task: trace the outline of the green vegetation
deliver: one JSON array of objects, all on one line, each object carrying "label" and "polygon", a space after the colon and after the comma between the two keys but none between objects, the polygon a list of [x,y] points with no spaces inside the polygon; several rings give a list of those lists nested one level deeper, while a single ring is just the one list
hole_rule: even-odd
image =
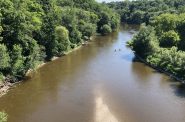
[{"label": "green vegetation", "polygon": [[128,44],[135,52],[139,56],[146,60],[146,62],[155,67],[166,72],[185,80],[185,29],[184,31],[185,25],[185,0],[142,0],[130,1],[126,0],[121,2],[115,2],[107,3],[107,5],[115,10],[121,17],[121,22],[126,22],[132,24],[142,24],[140,30]]},{"label": "green vegetation", "polygon": [[103,34],[107,34],[112,32],[112,30],[110,26],[106,24],[102,26],[101,30]]},{"label": "green vegetation", "polygon": [[[141,27],[141,28],[138,34],[134,37],[132,42],[131,43],[132,48],[133,46],[133,50],[137,52],[137,54],[143,57],[146,57],[152,53],[155,52],[157,44],[157,38],[155,34],[154,28],[150,26],[146,27],[145,26]],[[143,53],[144,52],[146,53]]]},{"label": "green vegetation", "polygon": [[107,34],[114,31],[118,28],[120,19],[119,15],[105,5],[98,3],[94,0],[1,0],[0,3],[0,69],[0,81],[4,80],[6,76],[11,82],[15,82],[23,78],[26,73],[29,69],[33,69],[39,64],[46,60],[51,60],[55,56],[60,56],[71,49],[78,45],[80,45],[83,41],[88,40],[96,33]]},{"label": "green vegetation", "polygon": [[0,112],[0,122],[7,122],[7,119],[8,115],[6,113],[2,112]]},{"label": "green vegetation", "polygon": [[163,14],[157,17],[156,17],[152,20],[148,26],[144,25],[143,24],[140,30],[135,36],[131,42],[129,42],[130,45],[137,55],[141,56],[143,58],[151,65],[158,68],[163,70],[164,71],[172,74],[182,79],[183,80],[185,80],[185,46],[184,48],[185,41],[184,39],[185,37],[183,29],[185,20],[185,14]]},{"label": "green vegetation", "polygon": [[170,31],[166,32],[165,31],[162,35],[160,41],[160,46],[163,47],[169,47],[169,48],[173,46],[177,46],[178,42],[179,44],[180,38],[178,34],[178,33],[173,30]]},{"label": "green vegetation", "polygon": [[177,14],[185,12],[185,1],[183,0],[138,0],[134,1],[124,0],[126,1],[118,2],[114,2],[108,3],[108,6],[115,9],[120,15],[121,16],[121,20],[122,22],[126,22],[132,24],[139,24],[144,23],[144,22],[148,24],[150,21],[151,20],[156,16],[167,13],[172,13]]}]

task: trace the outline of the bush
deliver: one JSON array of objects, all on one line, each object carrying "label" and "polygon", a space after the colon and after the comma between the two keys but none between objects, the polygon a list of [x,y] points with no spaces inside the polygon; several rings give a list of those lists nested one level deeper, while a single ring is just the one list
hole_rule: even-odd
[{"label": "bush", "polygon": [[4,77],[2,73],[0,73],[0,84],[2,84],[4,79]]},{"label": "bush", "polygon": [[0,112],[0,122],[7,122],[7,119],[8,115],[6,113],[2,112]]},{"label": "bush", "polygon": [[3,70],[9,67],[10,65],[10,59],[9,55],[7,51],[7,47],[5,45],[1,44],[0,45],[0,70]]},{"label": "bush", "polygon": [[85,24],[81,25],[80,32],[81,30],[82,34],[84,40],[88,40],[90,37],[96,33],[96,25],[95,24],[83,23]]},{"label": "bush", "polygon": [[177,33],[173,30],[166,32],[162,34],[162,36],[160,40],[160,45],[161,47],[165,47],[169,48],[173,46],[177,46],[178,42],[179,44],[180,39],[179,35],[177,34],[179,33]]},{"label": "bush", "polygon": [[56,55],[60,55],[64,53],[64,52],[69,50],[70,46],[69,35],[69,31],[67,30],[68,29],[62,26],[58,26],[57,28],[56,26],[55,33],[56,39],[55,40],[55,44],[56,42],[54,50],[56,54]]},{"label": "bush", "polygon": [[11,73],[13,76],[17,76],[22,77],[24,74],[24,67],[23,69],[24,65],[24,57],[22,55],[22,48],[18,45],[14,45],[13,48],[13,50],[11,54]]},{"label": "bush", "polygon": [[146,57],[156,51],[158,47],[158,42],[157,38],[155,34],[154,28],[150,26],[146,27],[147,26],[143,26],[143,28],[142,26],[138,34],[134,36],[134,37],[132,41],[131,43],[130,41],[131,46],[136,53],[137,54],[143,57]]},{"label": "bush", "polygon": [[182,51],[178,51],[176,47],[173,47],[169,49],[165,48],[162,48],[158,51],[151,55],[147,57],[147,62],[156,67],[160,67],[159,68],[164,70],[172,74],[181,78],[185,79],[185,74],[184,76],[185,68],[185,52]]},{"label": "bush", "polygon": [[111,27],[109,25],[105,24],[106,25],[103,25],[101,29],[101,33],[104,35],[111,33],[112,31]]}]

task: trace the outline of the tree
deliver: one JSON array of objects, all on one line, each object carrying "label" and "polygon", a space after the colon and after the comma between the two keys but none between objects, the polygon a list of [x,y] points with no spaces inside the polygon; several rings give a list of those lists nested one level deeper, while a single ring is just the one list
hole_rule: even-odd
[{"label": "tree", "polygon": [[108,13],[106,12],[102,12],[100,16],[101,16],[99,23],[98,21],[99,27],[100,27],[106,24],[110,24],[109,23],[110,18]]},{"label": "tree", "polygon": [[[1,36],[1,34],[3,30],[2,26],[0,26],[0,34]],[[4,38],[0,36],[0,41],[0,43],[3,39]]]},{"label": "tree", "polygon": [[65,27],[61,26],[57,26],[55,30],[55,40],[56,46],[54,50],[54,51],[56,54],[57,55],[62,55],[64,52],[69,50],[70,48],[69,33],[69,32]]},{"label": "tree", "polygon": [[178,42],[179,44],[180,39],[179,35],[177,34],[179,33],[177,33],[173,30],[166,32],[162,34],[160,41],[160,45],[161,47],[165,47],[169,48],[173,46],[177,46]]},{"label": "tree", "polygon": [[22,55],[22,48],[18,45],[14,45],[13,48],[11,55],[11,72],[13,76],[20,77],[24,76],[25,71],[24,68],[24,61],[25,59]]},{"label": "tree", "polygon": [[23,78],[25,74],[28,70],[33,69],[39,64],[46,60],[50,60],[55,56],[60,56],[71,48],[81,44],[84,39],[88,39],[97,32],[101,29],[102,26],[106,24],[110,26],[110,27],[106,33],[117,29],[119,25],[119,15],[105,5],[98,3],[94,0],[1,0],[0,3],[0,68],[0,79],[4,78],[4,76],[10,76],[10,81],[14,81],[11,79],[19,80]]},{"label": "tree", "polygon": [[185,25],[185,20],[183,20],[178,24],[177,29],[177,30],[181,40],[180,41],[178,47],[179,49],[185,51],[185,29],[184,31]]},{"label": "tree", "polygon": [[112,31],[113,31],[117,30],[120,24],[120,16],[117,14],[115,14],[115,15],[111,17],[111,23],[110,21]]},{"label": "tree", "polygon": [[159,35],[164,32],[167,32],[171,30],[175,30],[177,26],[177,23],[178,19],[177,21],[178,16],[175,14],[163,14],[155,18],[153,22],[152,23],[153,26],[155,26],[156,31],[158,35]]},{"label": "tree", "polygon": [[96,33],[96,28],[97,26],[96,25],[91,23],[87,23],[82,20],[79,22],[79,30],[82,34],[82,38],[86,40],[87,39],[88,39],[93,35]]},{"label": "tree", "polygon": [[156,37],[154,28],[150,26],[146,27],[147,26],[143,26],[143,28],[142,26],[138,34],[134,36],[133,40],[132,41],[132,45],[133,49],[136,53],[137,54],[143,57],[146,57],[156,51],[158,47],[158,42],[157,37]]},{"label": "tree", "polygon": [[110,26],[106,24],[102,26],[101,31],[102,34],[105,35],[111,32],[112,32],[112,30]]},{"label": "tree", "polygon": [[7,48],[4,44],[0,44],[0,70],[4,70],[8,68],[9,68],[10,64],[10,58],[8,53]]},{"label": "tree", "polygon": [[143,23],[144,17],[145,12],[141,11],[138,10],[138,11],[133,12],[131,17],[132,19],[132,23],[138,24]]},{"label": "tree", "polygon": [[44,53],[41,47],[42,46],[39,46],[35,40],[32,40],[29,45],[29,51],[27,52],[28,54],[25,59],[24,67],[25,71],[27,71],[31,69],[33,69],[38,65],[43,62],[43,60],[45,57],[45,51]]},{"label": "tree", "polygon": [[121,17],[121,21],[124,22],[132,24],[138,24],[145,23],[149,24],[152,19],[162,14],[169,13],[177,13],[175,14],[183,13],[184,11],[185,1],[183,0],[145,0],[134,0],[130,1],[126,0],[127,1],[116,2],[112,2],[105,4],[107,5],[111,8],[113,8]]}]

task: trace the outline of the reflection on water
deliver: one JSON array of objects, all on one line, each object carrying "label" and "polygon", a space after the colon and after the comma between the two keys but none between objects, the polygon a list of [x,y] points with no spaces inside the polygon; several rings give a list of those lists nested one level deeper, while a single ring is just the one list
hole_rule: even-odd
[{"label": "reflection on water", "polygon": [[129,54],[126,54],[122,56],[122,60],[123,59],[130,62],[134,59],[134,56]]},{"label": "reflection on water", "polygon": [[96,97],[95,100],[96,105],[95,106],[95,122],[118,122],[118,121],[114,115],[113,115],[109,109],[109,108],[105,102],[104,100],[103,102],[103,98],[100,96],[101,97]]},{"label": "reflection on water", "polygon": [[[135,75],[133,76],[136,76],[136,79],[140,79],[142,81],[148,81],[146,80],[150,79],[150,77],[152,74],[151,75],[152,69],[148,68],[148,66],[144,64],[143,64],[140,62],[136,62],[132,64],[132,70]],[[142,68],[142,72],[141,70]]]},{"label": "reflection on water", "polygon": [[179,96],[177,97],[185,98],[185,85],[183,84],[172,84],[171,86],[174,90],[175,95]]}]

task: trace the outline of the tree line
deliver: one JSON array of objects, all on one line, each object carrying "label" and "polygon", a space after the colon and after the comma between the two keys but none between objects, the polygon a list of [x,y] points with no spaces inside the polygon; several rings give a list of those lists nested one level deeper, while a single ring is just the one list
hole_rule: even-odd
[{"label": "tree line", "polygon": [[146,60],[149,64],[173,75],[181,79],[181,80],[185,80],[185,29],[184,31],[185,25],[185,13],[180,14],[176,14],[166,13],[167,14],[162,14],[159,16],[154,17],[154,18],[148,25],[144,24],[141,26],[140,30],[129,43],[129,44],[135,52],[138,55]]},{"label": "tree line", "polygon": [[117,13],[121,16],[121,20],[122,22],[126,22],[132,24],[137,24],[146,23],[148,24],[150,20],[151,20],[156,16],[167,13],[171,13],[177,14],[185,12],[185,1],[183,0],[137,0],[133,1],[125,0],[126,1],[119,2],[115,2],[107,3],[107,5],[111,8],[115,9]]},{"label": "tree line", "polygon": [[130,1],[126,0],[121,2],[113,2],[106,4],[115,10],[121,17],[121,21],[124,22],[134,24],[142,24],[140,30],[128,44],[135,52],[139,56],[143,58],[148,63],[152,66],[171,74],[181,79],[181,80],[185,80],[185,29],[184,31],[185,25],[185,0],[142,0]]},{"label": "tree line", "polygon": [[119,15],[105,5],[98,3],[94,0],[1,0],[0,3],[0,69],[0,81],[6,80],[11,82],[15,82],[23,78],[29,69],[33,69],[39,64],[45,61],[50,60],[55,56],[62,56],[66,52],[74,48],[79,45],[84,41],[89,40],[91,36],[95,35],[97,33],[104,35],[110,33],[118,28],[120,21]]}]

